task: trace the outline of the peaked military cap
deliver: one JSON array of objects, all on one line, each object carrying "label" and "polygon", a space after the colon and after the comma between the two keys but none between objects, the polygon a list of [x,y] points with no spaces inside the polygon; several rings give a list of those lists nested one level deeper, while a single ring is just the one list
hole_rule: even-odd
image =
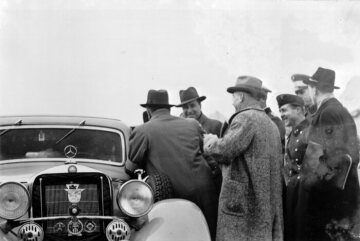
[{"label": "peaked military cap", "polygon": [[296,95],[288,94],[281,94],[276,97],[278,104],[279,108],[286,104],[290,104],[298,106],[304,106],[304,102],[302,98]]}]

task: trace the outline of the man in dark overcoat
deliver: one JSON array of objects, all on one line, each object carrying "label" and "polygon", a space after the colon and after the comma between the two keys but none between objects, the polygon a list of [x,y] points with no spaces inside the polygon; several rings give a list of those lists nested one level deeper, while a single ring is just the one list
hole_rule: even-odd
[{"label": "man in dark overcoat", "polygon": [[359,215],[357,214],[359,197],[359,184],[357,178],[356,170],[359,160],[359,153],[356,126],[352,117],[346,108],[334,97],[333,93],[334,89],[339,89],[335,84],[335,71],[319,67],[312,77],[308,80],[303,81],[309,86],[310,97],[317,106],[317,110],[313,116],[309,132],[309,148],[310,142],[317,143],[323,154],[316,160],[311,160],[312,164],[308,167],[313,169],[306,178],[307,182],[307,187],[310,193],[309,206],[309,210],[310,218],[308,224],[309,240],[319,241],[328,240],[334,240],[340,237],[348,241],[350,236],[360,235],[354,232],[356,224],[359,224]]},{"label": "man in dark overcoat", "polygon": [[144,169],[148,174],[159,173],[167,175],[170,179],[174,189],[175,197],[189,200],[198,205],[203,212],[208,224],[213,241],[215,239],[217,210],[217,198],[213,180],[211,170],[202,154],[203,136],[202,130],[200,125],[196,120],[177,117],[170,114],[170,108],[174,105],[169,105],[168,98],[168,94],[166,90],[149,90],[146,104],[140,104],[149,111],[150,120],[142,125],[135,127],[130,136],[130,140],[129,161],[126,162],[126,170],[131,173],[139,167]]},{"label": "man in dark overcoat", "polygon": [[[180,101],[181,103],[175,107],[181,107],[183,111],[182,113],[182,117],[195,119],[199,122],[206,133],[210,133],[219,136],[221,131],[222,123],[219,121],[208,117],[203,113],[202,108],[201,102],[205,100],[207,96],[199,96],[197,91],[194,87],[190,87],[186,89],[179,91]],[[214,181],[216,186],[217,194],[218,196],[220,192],[222,179],[220,167],[219,166],[215,159],[210,156],[204,156],[212,170]]]},{"label": "man in dark overcoat", "polygon": [[278,104],[281,117],[284,122],[286,127],[290,127],[291,131],[287,137],[284,159],[284,178],[286,183],[284,209],[284,217],[285,239],[287,241],[305,241],[307,233],[305,229],[307,215],[306,211],[307,205],[308,195],[303,186],[303,178],[300,173],[303,166],[303,160],[308,142],[309,127],[310,123],[305,117],[304,101],[301,97],[290,94],[283,94],[276,97]]},{"label": "man in dark overcoat", "polygon": [[218,216],[217,241],[235,241],[252,240],[256,241],[267,240],[283,240],[282,194],[281,171],[282,154],[279,133],[275,125],[260,106],[259,97],[262,85],[262,81],[254,77],[248,76],[239,76],[234,87],[230,87],[226,90],[233,95],[233,102],[236,112],[229,120],[229,125],[222,138],[210,134],[206,135],[204,145],[205,153],[215,156],[222,165],[223,182],[220,195]]}]

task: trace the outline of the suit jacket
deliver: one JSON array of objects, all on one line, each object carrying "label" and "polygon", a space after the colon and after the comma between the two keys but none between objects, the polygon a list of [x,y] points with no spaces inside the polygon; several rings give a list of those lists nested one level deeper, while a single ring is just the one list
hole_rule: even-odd
[{"label": "suit jacket", "polygon": [[210,147],[209,154],[219,157],[219,161],[224,164],[222,168],[223,180],[222,189],[220,195],[218,217],[217,240],[222,241],[249,240],[283,240],[282,194],[281,173],[280,169],[282,158],[279,132],[275,124],[268,118],[263,110],[256,107],[245,109],[233,115],[229,121],[229,127],[225,132],[223,137]]},{"label": "suit jacket", "polygon": [[166,174],[170,179],[177,197],[187,197],[196,190],[205,187],[213,185],[211,171],[202,155],[200,147],[203,141],[201,126],[195,119],[186,119],[170,115],[169,111],[165,109],[159,109],[153,113],[152,118],[148,122],[136,127],[131,134],[130,139],[129,161],[126,165],[126,168],[131,171],[138,167],[142,167],[150,174],[155,171]]},{"label": "suit jacket", "polygon": [[[349,113],[336,98],[329,98],[324,101],[312,117],[312,121],[309,132],[309,140],[320,144],[323,148],[324,155],[320,159],[320,163],[315,172],[315,177],[311,177],[308,188],[310,192],[309,208],[310,216],[313,222],[308,224],[313,227],[313,231],[316,233],[313,240],[322,240],[321,234],[317,231],[324,233],[325,226],[332,220],[348,219],[350,223],[357,222],[355,213],[357,209],[357,203],[359,199],[359,185],[357,179],[356,168],[359,161],[359,153],[356,126],[352,117]],[[344,160],[348,159],[348,154],[353,160],[344,190],[338,187],[337,180],[344,177],[343,166]]]},{"label": "suit jacket", "polygon": [[207,116],[202,113],[201,114],[198,120],[199,122],[202,126],[206,132],[207,133],[209,133],[217,135],[218,137],[220,136],[220,132],[221,130],[222,124],[220,121],[213,119],[208,118]]}]

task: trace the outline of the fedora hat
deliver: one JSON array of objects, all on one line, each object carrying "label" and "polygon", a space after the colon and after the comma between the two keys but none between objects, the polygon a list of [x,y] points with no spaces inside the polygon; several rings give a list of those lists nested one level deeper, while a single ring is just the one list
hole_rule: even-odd
[{"label": "fedora hat", "polygon": [[170,107],[175,106],[170,104],[169,103],[168,92],[165,90],[154,90],[152,89],[148,91],[147,100],[148,101],[144,104],[140,104],[140,106],[145,107]]},{"label": "fedora hat", "polygon": [[194,87],[190,87],[185,90],[180,90],[179,93],[181,103],[178,105],[176,105],[176,107],[180,107],[186,104],[196,100],[199,100],[200,102],[206,99],[206,96],[202,96],[200,97],[197,92],[197,91]]},{"label": "fedora hat", "polygon": [[239,76],[236,81],[235,86],[234,86],[227,88],[227,92],[232,93],[239,91],[249,92],[256,95],[259,94],[266,92],[262,89],[262,81],[259,79],[255,77],[249,76]]},{"label": "fedora hat", "polygon": [[339,89],[339,87],[335,86],[335,71],[331,70],[332,69],[327,69],[320,67],[319,67],[315,73],[314,72],[313,76],[308,79],[304,79],[303,81],[305,84],[312,85],[316,86],[318,89],[323,90],[328,90],[332,91],[334,89]]}]

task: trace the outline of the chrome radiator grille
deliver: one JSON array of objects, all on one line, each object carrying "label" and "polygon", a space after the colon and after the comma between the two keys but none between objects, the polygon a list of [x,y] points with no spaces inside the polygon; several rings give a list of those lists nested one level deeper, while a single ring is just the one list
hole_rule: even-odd
[{"label": "chrome radiator grille", "polygon": [[[73,204],[67,190],[75,187],[82,190],[75,205],[80,209],[79,216],[112,216],[113,212],[113,208],[111,188],[111,184],[105,175],[98,173],[66,173],[64,174],[55,174],[41,175],[36,178],[33,184],[32,195],[32,207],[33,217],[47,217],[62,216],[67,217],[71,215],[69,209]],[[70,219],[62,219],[43,221],[41,223],[46,235],[54,235],[58,237],[68,237],[67,226]],[[80,220],[84,225],[84,231],[82,235],[83,238],[88,238],[95,235],[101,235],[107,224],[107,223],[99,220],[93,219],[92,223],[88,225],[90,232],[86,231],[87,222],[92,219],[85,218]],[[91,225],[96,227],[90,229]]]},{"label": "chrome radiator grille", "polygon": [[[47,217],[54,216],[60,216],[69,215],[69,207],[71,204],[68,197],[68,192],[65,191],[67,185],[46,185],[44,188],[45,193],[44,197],[45,201],[46,210],[44,210]],[[84,184],[79,186],[79,189],[84,189],[81,193],[81,200],[77,205],[81,211],[81,215],[100,215],[100,207],[98,197],[98,192],[96,184]]]}]

